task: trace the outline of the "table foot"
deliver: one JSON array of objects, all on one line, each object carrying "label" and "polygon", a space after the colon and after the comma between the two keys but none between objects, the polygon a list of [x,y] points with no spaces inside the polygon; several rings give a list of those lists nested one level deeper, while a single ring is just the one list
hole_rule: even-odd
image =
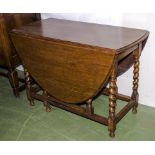
[{"label": "table foot", "polygon": [[109,135],[112,139],[113,138],[115,137],[115,133],[114,132],[110,132]]},{"label": "table foot", "polygon": [[46,91],[44,89],[43,94],[44,101],[43,102],[46,109],[46,112],[50,112],[51,110],[51,106],[48,102],[48,95]]},{"label": "table foot", "polygon": [[32,89],[30,76],[29,71],[28,73],[27,69],[24,69],[25,78],[26,84],[26,91],[27,97],[29,101],[31,106],[32,106],[36,105],[34,104],[34,100],[31,95],[31,89]]},{"label": "table foot", "polygon": [[94,108],[92,104],[92,99],[88,99],[90,100],[86,101],[86,112],[88,112],[90,114],[94,114]]},{"label": "table foot", "polygon": [[135,114],[137,113],[137,107],[134,106],[132,110],[132,113]]},{"label": "table foot", "polygon": [[17,97],[19,97],[19,84],[18,75],[17,71],[13,70],[9,70],[8,75],[9,80],[12,88],[13,90],[14,95]]}]

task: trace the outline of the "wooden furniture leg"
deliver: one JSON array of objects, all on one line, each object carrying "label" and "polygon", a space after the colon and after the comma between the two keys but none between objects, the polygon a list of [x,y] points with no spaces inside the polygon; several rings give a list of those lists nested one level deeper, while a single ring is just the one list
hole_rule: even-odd
[{"label": "wooden furniture leg", "polygon": [[139,74],[139,66],[140,62],[139,59],[140,55],[140,51],[138,50],[137,50],[133,52],[134,60],[134,68],[133,75],[134,73],[133,78],[133,87],[132,100],[136,101],[135,102],[135,106],[134,104],[132,111],[133,113],[137,113],[138,101],[139,97],[138,90]]},{"label": "wooden furniture leg", "polygon": [[46,91],[44,89],[43,94],[44,101],[43,101],[45,108],[46,106],[46,112],[50,112],[51,111],[51,107],[49,103],[48,102],[48,96]]},{"label": "wooden furniture leg", "polygon": [[27,97],[29,101],[31,106],[34,106],[34,101],[32,97],[31,96],[31,88],[30,75],[28,71],[26,70],[28,69],[24,69],[25,78],[26,84],[26,89]]},{"label": "wooden furniture leg", "polygon": [[109,135],[110,137],[114,137],[115,136],[115,132],[114,134],[116,127],[116,123],[115,112],[116,104],[117,96],[116,98],[117,94],[117,90],[116,79],[116,69],[114,68],[111,75],[110,79],[109,88],[109,110],[108,125]]},{"label": "wooden furniture leg", "polygon": [[90,114],[94,114],[94,107],[92,105],[92,99],[89,99],[86,103],[86,112],[88,112]]},{"label": "wooden furniture leg", "polygon": [[13,90],[14,95],[17,97],[19,97],[19,84],[18,75],[17,71],[13,70],[9,70],[8,72],[8,76],[11,86]]}]

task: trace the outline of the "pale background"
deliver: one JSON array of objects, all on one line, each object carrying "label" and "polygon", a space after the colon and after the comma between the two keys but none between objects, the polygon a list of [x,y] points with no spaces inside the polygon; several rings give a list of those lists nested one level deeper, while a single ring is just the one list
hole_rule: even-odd
[{"label": "pale background", "polygon": [[[86,16],[80,13],[83,12],[87,13],[92,12],[102,12],[99,17],[105,18],[98,21],[103,21],[104,24],[105,20],[107,25],[111,20],[111,24],[122,24],[133,27],[136,26],[141,28],[142,25],[149,27],[151,34],[146,47],[142,55],[141,60],[145,59],[147,57],[146,62],[141,63],[141,72],[144,72],[144,74],[141,73],[140,84],[145,82],[146,84],[142,84],[140,92],[140,100],[143,101],[143,104],[155,106],[154,99],[154,95],[153,88],[155,84],[151,80],[154,79],[154,61],[153,53],[154,46],[153,42],[154,34],[154,25],[155,15],[151,14],[146,14],[151,12],[155,14],[155,9],[154,0],[90,0],[77,0],[79,1],[71,0],[38,0],[40,1],[24,0],[21,1],[17,0],[0,0],[0,10],[2,13],[15,12],[23,13],[38,12],[42,12],[47,13],[51,12],[55,13],[64,12],[62,13],[75,12],[80,14],[78,15]],[[23,155],[32,154],[36,154],[40,155],[45,154],[51,154],[51,148],[53,154],[66,154],[71,155],[73,154],[78,155],[82,152],[84,154],[94,155],[97,152],[98,155],[109,154],[109,155],[118,154],[123,155],[125,150],[127,150],[125,153],[126,155],[130,155],[134,153],[143,155],[150,154],[154,153],[154,142],[149,141],[145,142],[132,141],[132,142],[125,141],[117,142],[119,141],[103,142],[87,142],[62,142],[49,141],[39,142],[31,142],[27,141],[23,142],[6,142],[0,141],[1,148],[1,152],[8,155],[12,154],[21,155],[21,151]],[[144,15],[140,14],[118,14],[118,12],[123,13],[144,13]],[[149,64],[152,64],[152,76],[150,71],[147,72],[146,70],[151,70],[151,66],[149,69]],[[108,16],[104,12],[111,12]],[[142,69],[142,64],[147,69]],[[130,76],[131,73],[127,73],[126,76]],[[122,86],[126,91],[130,89],[125,88]],[[124,22],[120,21],[124,18]],[[150,94],[145,96],[145,93]],[[149,57],[147,53],[151,54]],[[93,20],[98,18],[94,17]],[[97,15],[93,13],[95,17]],[[150,77],[150,80],[146,80]],[[127,80],[130,81],[129,77]],[[88,13],[86,17],[89,15]],[[69,147],[69,149],[65,149]],[[131,149],[129,149],[129,145]]]},{"label": "pale background", "polygon": [[[42,19],[51,18],[49,17],[64,19],[75,20],[80,21],[97,23],[113,25],[120,26],[131,27],[135,28],[146,29],[150,31],[150,35],[147,43],[143,51],[141,58],[140,70],[139,91],[140,96],[139,98],[139,102],[146,105],[155,107],[155,77],[155,68],[154,70],[155,64],[154,50],[155,48],[155,14],[147,13],[96,13],[41,13]],[[119,92],[129,95],[131,94],[132,76],[133,68],[132,68],[122,76],[118,78],[117,85],[118,83]]]}]

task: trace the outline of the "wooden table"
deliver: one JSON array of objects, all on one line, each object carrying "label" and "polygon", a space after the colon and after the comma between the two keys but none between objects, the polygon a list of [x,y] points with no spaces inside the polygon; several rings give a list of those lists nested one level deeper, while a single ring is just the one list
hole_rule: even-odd
[{"label": "wooden table", "polygon": [[[115,136],[116,125],[127,113],[131,108],[135,114],[136,113],[138,104],[138,89],[139,67],[139,58],[149,35],[148,31],[136,29],[89,23],[55,19],[48,19],[29,24],[18,29],[14,29],[11,34],[12,40],[25,68],[25,75],[27,86],[27,95],[31,105],[34,105],[34,98],[43,101],[47,111],[51,110],[50,104],[72,112],[108,126],[111,138]],[[133,90],[131,97],[119,94],[116,82],[118,76],[127,71],[134,63]],[[101,94],[109,95],[109,116],[106,117],[95,114],[93,105],[92,104],[93,99]],[[115,112],[117,98],[129,102],[119,113]],[[35,80],[38,86],[33,86],[31,83],[31,79]],[[43,95],[38,94],[39,89],[43,90]],[[106,87],[109,82],[109,88]]]}]

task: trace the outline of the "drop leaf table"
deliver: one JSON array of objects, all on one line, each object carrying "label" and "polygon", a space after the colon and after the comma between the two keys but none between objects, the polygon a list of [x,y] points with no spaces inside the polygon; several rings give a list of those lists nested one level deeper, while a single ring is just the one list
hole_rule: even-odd
[{"label": "drop leaf table", "polygon": [[[132,109],[133,113],[137,113],[138,99],[139,62],[140,56],[149,35],[148,31],[144,30],[129,28],[81,22],[50,18],[32,23],[13,30],[11,33],[12,40],[25,68],[25,77],[27,85],[26,92],[31,105],[34,105],[34,98],[43,102],[47,111],[53,110],[52,109],[51,105],[53,105],[95,121],[108,126],[109,134],[113,138],[115,135],[116,124]],[[118,94],[117,82],[117,77],[126,72],[132,65],[134,69],[133,74],[133,91],[130,97],[119,93]],[[101,94],[109,95],[109,114],[107,117],[96,114],[92,103],[93,99],[99,96]],[[128,102],[117,114],[116,112],[116,100],[118,99]],[[30,84],[33,79],[37,84]],[[42,89],[42,94],[38,93]]]}]

